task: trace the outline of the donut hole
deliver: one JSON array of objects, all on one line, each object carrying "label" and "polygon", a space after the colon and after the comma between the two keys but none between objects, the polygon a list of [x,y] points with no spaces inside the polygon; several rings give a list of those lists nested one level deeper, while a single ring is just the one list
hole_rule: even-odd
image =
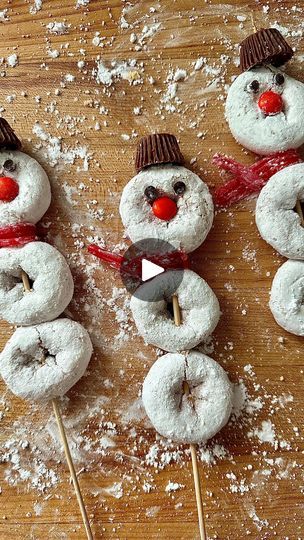
[{"label": "donut hole", "polygon": [[166,311],[169,317],[169,318],[173,320],[174,318],[173,301],[171,300],[166,302]]},{"label": "donut hole", "polygon": [[182,384],[182,398],[191,408],[195,409],[195,404],[196,396],[191,393],[190,386],[186,378],[185,378]]},{"label": "donut hole", "polygon": [[[33,289],[34,281],[35,280],[33,280],[28,276],[29,285],[31,290]],[[23,284],[22,278],[21,281]]]},{"label": "donut hole", "polygon": [[50,358],[52,363],[55,359],[43,345],[40,341],[40,335],[38,338],[38,344],[37,342],[28,350],[23,352],[19,357],[22,365],[27,368],[37,370],[43,366],[47,363]]},{"label": "donut hole", "polygon": [[41,366],[47,363],[49,364],[52,363],[56,364],[56,355],[52,354],[48,348],[44,345],[39,332],[36,328],[38,336],[38,341],[37,350],[35,353],[35,361]]},{"label": "donut hole", "polygon": [[293,207],[293,211],[299,215],[301,222],[301,226],[304,226],[304,200],[298,199],[294,208]]},{"label": "donut hole", "polygon": [[[21,268],[20,271],[17,271],[13,273],[8,273],[4,272],[0,274],[0,285],[3,290],[8,293],[8,292],[12,291],[15,287],[19,287],[23,282],[21,272]],[[34,282],[35,281],[28,278],[30,287],[32,289]]]},{"label": "donut hole", "polygon": [[[30,276],[26,273],[28,280],[30,288],[31,291],[32,289],[34,284],[34,280],[30,278]],[[21,266],[20,269],[20,275],[18,275],[19,281],[21,283],[24,285],[22,277],[22,272],[26,272],[25,271]],[[25,291],[23,292],[27,292],[29,291]]]},{"label": "donut hole", "polygon": [[193,394],[185,392],[185,390],[183,390],[183,398],[186,403],[192,408],[195,409],[196,398]]},{"label": "donut hole", "polygon": [[41,367],[45,362],[45,358],[43,350],[39,348],[35,353],[34,355],[27,354],[23,356],[23,364],[26,366],[31,367],[35,366],[37,368]]},{"label": "donut hole", "polygon": [[21,284],[22,282],[21,276],[14,275],[3,272],[0,276],[0,285],[3,290],[8,293],[8,292],[12,291],[15,287]]},{"label": "donut hole", "polygon": [[29,361],[27,362],[30,364],[34,364],[38,369],[46,364],[50,365],[52,364],[57,365],[56,358],[56,356],[51,353],[50,352],[47,348],[42,345],[44,344],[39,344],[35,353],[32,357],[29,357]]}]

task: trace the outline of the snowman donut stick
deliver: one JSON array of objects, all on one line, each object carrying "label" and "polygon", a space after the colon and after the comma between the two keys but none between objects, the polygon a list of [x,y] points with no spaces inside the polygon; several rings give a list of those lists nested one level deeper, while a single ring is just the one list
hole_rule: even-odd
[{"label": "snowman donut stick", "polygon": [[248,196],[259,192],[272,175],[285,168],[302,161],[297,149],[304,143],[304,84],[291,77],[281,68],[292,56],[294,52],[277,29],[271,28],[260,30],[246,38],[240,45],[240,63],[242,72],[234,81],[229,88],[226,102],[225,115],[232,134],[239,143],[259,156],[266,156],[249,166],[240,164],[231,158],[220,154],[214,155],[213,162],[221,169],[232,174],[232,179],[214,191],[214,200],[218,206],[226,207]]},{"label": "snowman donut stick", "polygon": [[[38,242],[36,223],[42,218],[51,203],[51,193],[49,179],[41,166],[35,159],[20,151],[21,143],[5,119],[0,118],[0,249],[0,317],[11,324],[22,325],[30,325],[52,320],[61,314],[70,302],[72,298],[74,289],[73,279],[69,268],[64,258],[58,250],[44,242]],[[22,270],[27,273],[31,281],[32,296],[24,295],[22,280]]]},{"label": "snowman donut stick", "polygon": [[[201,540],[206,538],[200,482],[195,443],[207,441],[226,424],[230,415],[232,403],[232,387],[223,369],[211,359],[197,352],[188,351],[210,335],[218,323],[220,312],[218,301],[214,293],[203,279],[188,268],[186,254],[196,249],[205,239],[212,225],[214,214],[212,198],[206,185],[199,177],[184,166],[184,160],[174,135],[163,133],[150,135],[141,139],[137,148],[136,163],[137,175],[128,182],[123,191],[120,204],[120,214],[127,233],[132,242],[141,242],[152,238],[166,242],[180,253],[174,260],[174,251],[155,258],[144,255],[152,261],[162,265],[165,272],[141,284],[131,299],[131,308],[138,331],[147,342],[172,353],[165,355],[154,364],[146,377],[143,387],[143,403],[152,424],[159,433],[179,443],[190,444]],[[92,245],[88,249],[104,261],[117,268],[122,267],[123,259]],[[133,271],[139,273],[140,265],[135,263]],[[169,313],[172,302],[174,318]]]},{"label": "snowman donut stick", "polygon": [[0,317],[12,324],[21,325],[14,333],[0,354],[0,373],[7,385],[14,394],[24,399],[37,400],[41,403],[51,399],[88,540],[93,538],[89,522],[67,440],[57,399],[65,394],[84,374],[92,354],[92,345],[89,335],[82,325],[68,319],[54,319],[62,314],[72,298],[74,287],[71,272],[64,258],[55,248],[38,240],[36,224],[46,211],[51,201],[51,192],[48,177],[37,161],[21,151],[21,143],[8,123],[1,117],[0,122]]},{"label": "snowman donut stick", "polygon": [[[284,256],[293,259],[304,259],[304,244],[303,214],[301,203],[304,199],[304,164],[297,150],[304,143],[304,84],[289,76],[281,67],[285,63],[292,57],[293,51],[277,29],[270,28],[261,30],[249,36],[241,43],[240,52],[242,74],[237,77],[228,91],[225,114],[232,134],[239,143],[256,153],[265,156],[250,167],[239,164],[227,156],[216,155],[213,162],[223,169],[230,172],[234,178],[215,191],[214,197],[218,206],[227,206],[261,190],[256,207],[256,223],[262,238]],[[284,295],[277,285],[286,272],[279,272],[272,287],[270,307],[276,321],[284,328],[293,333],[302,334],[301,310],[298,309],[298,294],[292,271],[284,287]],[[304,280],[304,261],[297,264],[297,276]],[[289,324],[285,315],[290,313],[291,305],[288,299],[295,298],[293,314]]]}]

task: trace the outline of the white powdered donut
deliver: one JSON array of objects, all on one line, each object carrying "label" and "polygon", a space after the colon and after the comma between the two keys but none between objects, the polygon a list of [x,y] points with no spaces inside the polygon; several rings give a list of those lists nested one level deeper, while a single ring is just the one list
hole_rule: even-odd
[{"label": "white powdered donut", "polygon": [[[205,442],[216,434],[227,422],[231,413],[233,392],[231,383],[222,367],[209,357],[196,351],[192,351],[187,354],[166,354],[154,363],[144,381],[142,396],[144,407],[149,418],[157,432],[168,438],[181,443],[198,443]],[[191,397],[186,396],[183,389],[183,384],[186,380],[189,386]]]},{"label": "white powdered donut", "polygon": [[5,346],[0,356],[0,373],[7,385],[14,394],[24,399],[35,400],[49,400],[64,395],[83,375],[88,365],[92,352],[92,344],[88,333],[82,325],[68,319],[59,319],[54,321],[35,326],[21,328],[17,329]]},{"label": "white powdered donut", "polygon": [[[304,141],[304,84],[271,66],[266,67],[258,67],[245,72],[238,76],[229,88],[226,104],[225,114],[232,134],[240,144],[258,154],[267,155],[276,152],[300,147]],[[261,94],[269,89],[281,95],[283,102],[283,110],[275,115],[265,115],[258,106],[258,101]],[[276,82],[276,76],[279,72],[285,78],[284,83],[279,85]],[[251,86],[252,81],[257,81],[259,87],[255,92]]]},{"label": "white powdered donut", "polygon": [[260,233],[264,240],[277,250],[280,254],[288,258],[295,259],[304,259],[304,229],[300,223],[300,217],[294,210],[298,199],[304,201],[304,163],[299,163],[283,169],[271,177],[269,181],[262,190],[258,198],[256,208],[256,223]]},{"label": "white powdered donut", "polygon": [[[32,242],[20,248],[1,248],[0,253],[0,317],[12,324],[21,325],[30,325],[52,320],[60,315],[71,301],[74,289],[73,279],[68,265],[65,259],[58,250],[46,243],[40,242]],[[22,269],[27,273],[32,283],[32,293],[24,292],[21,274]]]},{"label": "white powdered donut", "polygon": [[[129,181],[123,191],[120,204],[120,214],[127,233],[133,243],[148,238],[154,238],[166,241],[175,247],[188,253],[193,251],[200,246],[205,239],[212,225],[214,215],[213,202],[207,186],[196,174],[184,167],[170,164],[153,166],[142,171]],[[161,220],[153,214],[151,207],[146,198],[144,192],[148,186],[152,186],[158,190],[160,194],[165,194],[172,198],[176,199],[178,210],[174,218],[169,221]],[[184,182],[186,189],[183,195],[177,197],[173,186],[178,182]]]},{"label": "white powdered donut", "polygon": [[304,288],[304,261],[289,260],[282,265],[278,270],[273,280],[269,305],[272,313],[277,323],[283,328],[289,332],[297,335],[304,336],[304,308],[303,304]]},{"label": "white powdered donut", "polygon": [[[8,176],[12,178],[18,183],[19,189],[19,193],[15,199],[10,202],[6,202],[0,201],[0,226],[21,222],[36,223],[40,220],[47,210],[51,201],[51,192],[49,180],[47,174],[38,162],[33,158],[26,154],[19,151],[1,151],[0,156],[0,176]],[[8,160],[12,160],[15,167],[14,171],[10,172],[4,169],[3,164]]]},{"label": "white powdered donut", "polygon": [[[218,323],[220,315],[220,308],[217,298],[212,290],[206,282],[192,270],[185,270],[180,284],[180,271],[171,270],[157,276],[150,281],[141,285],[137,291],[136,296],[132,296],[130,305],[135,322],[139,332],[148,343],[170,352],[174,352],[193,348],[210,335]],[[182,319],[182,324],[177,327],[172,316],[168,310],[168,303],[172,302],[172,290],[178,297]],[[149,291],[149,298],[158,297],[161,293],[164,299],[157,301],[145,301],[139,298],[142,287]],[[175,284],[179,284],[177,288]]]}]

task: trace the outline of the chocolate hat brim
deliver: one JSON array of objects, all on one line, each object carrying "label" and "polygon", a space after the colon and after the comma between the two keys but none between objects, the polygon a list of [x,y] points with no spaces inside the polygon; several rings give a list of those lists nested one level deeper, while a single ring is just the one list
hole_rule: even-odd
[{"label": "chocolate hat brim", "polygon": [[174,135],[166,133],[161,133],[157,134],[152,134],[142,138],[139,142],[136,154],[135,166],[137,173],[149,166],[169,163],[180,164],[184,164],[184,159],[182,155],[176,138]]},{"label": "chocolate hat brim", "polygon": [[0,151],[1,149],[12,150],[20,150],[22,146],[21,142],[16,135],[14,131],[9,124],[4,118],[0,118]]},{"label": "chocolate hat brim", "polygon": [[279,67],[291,59],[294,53],[292,49],[279,31],[275,28],[270,28],[268,29],[262,29],[244,39],[240,45],[240,66],[242,71],[246,71],[256,66],[264,64],[270,64],[276,67]]}]

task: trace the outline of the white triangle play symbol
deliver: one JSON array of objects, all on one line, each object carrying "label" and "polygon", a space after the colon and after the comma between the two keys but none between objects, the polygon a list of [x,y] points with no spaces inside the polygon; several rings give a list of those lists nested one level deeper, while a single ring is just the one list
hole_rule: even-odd
[{"label": "white triangle play symbol", "polygon": [[156,264],[148,260],[143,258],[142,261],[142,281],[144,282],[164,272],[164,268],[163,268]]}]

